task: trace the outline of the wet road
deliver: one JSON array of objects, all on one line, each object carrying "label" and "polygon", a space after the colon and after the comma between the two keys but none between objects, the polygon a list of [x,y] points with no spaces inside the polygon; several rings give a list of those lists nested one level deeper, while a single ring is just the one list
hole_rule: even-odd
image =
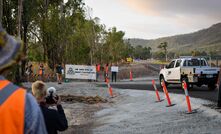
[{"label": "wet road", "polygon": [[[217,102],[218,98],[218,89],[217,89],[213,91],[209,91],[206,86],[199,87],[195,86],[189,92],[189,96],[192,97],[199,98],[212,101]],[[130,82],[131,81],[127,82],[122,82],[110,83],[112,87],[112,88],[127,89],[144,90],[152,90],[153,92],[154,88],[152,86],[151,82],[134,81]],[[182,94],[184,95],[184,91],[182,90],[180,85],[169,85],[168,87],[168,91],[169,93]],[[162,92],[164,92],[163,91],[158,83],[156,83],[156,85],[159,91]],[[106,84],[98,84],[98,86],[106,87]]]}]

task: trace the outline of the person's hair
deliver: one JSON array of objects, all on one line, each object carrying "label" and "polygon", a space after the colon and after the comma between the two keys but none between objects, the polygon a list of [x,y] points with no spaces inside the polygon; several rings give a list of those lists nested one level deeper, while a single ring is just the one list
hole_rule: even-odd
[{"label": "person's hair", "polygon": [[45,83],[41,81],[37,81],[33,83],[32,86],[32,92],[34,96],[38,101],[45,97],[47,93],[45,92],[47,92],[46,89],[47,91]]}]

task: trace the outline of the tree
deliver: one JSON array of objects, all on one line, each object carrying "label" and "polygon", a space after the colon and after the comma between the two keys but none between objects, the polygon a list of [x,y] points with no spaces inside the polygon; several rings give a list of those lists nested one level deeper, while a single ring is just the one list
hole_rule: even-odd
[{"label": "tree", "polygon": [[21,37],[21,33],[20,35],[21,31],[21,22],[22,16],[23,4],[23,0],[18,0],[18,21],[17,25],[18,23],[17,29],[18,27],[17,31],[17,35],[20,39]]},{"label": "tree", "polygon": [[11,35],[15,35],[15,34],[17,30],[16,25],[17,25],[17,21],[15,20],[17,20],[18,10],[17,11],[18,6],[18,2],[17,0],[13,1],[7,0],[3,0],[3,15],[4,17],[2,19],[2,24],[5,29],[7,32],[8,33]]},{"label": "tree", "polygon": [[125,45],[123,38],[125,33],[122,31],[117,31],[117,29],[118,28],[114,27],[110,29],[109,29],[105,36],[105,42],[103,46],[104,54],[103,52],[104,58],[103,60],[109,62],[115,62],[121,60],[124,54],[123,52],[125,49],[126,48]]},{"label": "tree", "polygon": [[[105,25],[99,23],[99,18],[88,18],[83,0],[69,0],[65,3],[61,0],[14,0],[16,1],[8,0],[1,0],[3,3],[4,16],[2,20],[3,25],[9,34],[15,35],[16,33],[21,35],[24,45],[24,49],[23,53],[31,60],[48,63],[49,67],[53,69],[55,64],[59,62],[74,64],[102,63],[111,62],[115,62],[134,54],[134,48],[130,45],[124,42],[124,31],[119,31],[114,27],[107,30]],[[142,48],[141,56],[145,57],[148,52],[148,48]],[[22,61],[22,69],[24,74],[25,65],[27,61]],[[18,16],[21,16],[21,21],[18,21]],[[23,5],[23,12],[21,12],[21,8]]]},{"label": "tree", "polygon": [[0,0],[0,24],[2,22],[3,12],[3,0]]},{"label": "tree", "polygon": [[161,44],[157,47],[164,50],[165,58],[166,62],[167,60],[167,51],[168,43],[166,42],[161,42],[163,43],[159,43]]}]

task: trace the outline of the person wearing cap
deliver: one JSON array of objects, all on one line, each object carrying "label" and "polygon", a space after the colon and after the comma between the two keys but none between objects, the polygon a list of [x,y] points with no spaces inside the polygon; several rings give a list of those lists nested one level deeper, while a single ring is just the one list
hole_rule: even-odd
[{"label": "person wearing cap", "polygon": [[63,68],[61,63],[60,63],[56,65],[56,70],[57,80],[58,84],[62,84],[62,70]]},{"label": "person wearing cap", "polygon": [[[57,134],[57,131],[63,131],[67,129],[68,127],[68,125],[66,117],[63,109],[61,104],[61,100],[59,96],[57,96],[57,100],[54,96],[54,94],[48,102],[47,100],[47,91],[45,83],[41,81],[37,81],[32,84],[32,92],[41,108],[44,117],[47,130],[48,134]],[[50,87],[48,90],[53,91],[55,94],[56,89],[54,87]],[[56,105],[57,109],[57,110],[49,108],[49,106]],[[50,96],[48,97],[49,99],[50,97]]]},{"label": "person wearing cap", "polygon": [[21,56],[22,44],[14,39],[14,38],[6,33],[3,29],[1,23],[0,24],[0,134],[21,134],[25,133],[34,134],[47,134],[43,116],[39,107],[35,99],[31,94],[26,92],[26,90],[15,85],[9,81],[4,78],[5,77],[2,76],[7,74],[9,70],[8,70],[13,64],[18,62]]}]

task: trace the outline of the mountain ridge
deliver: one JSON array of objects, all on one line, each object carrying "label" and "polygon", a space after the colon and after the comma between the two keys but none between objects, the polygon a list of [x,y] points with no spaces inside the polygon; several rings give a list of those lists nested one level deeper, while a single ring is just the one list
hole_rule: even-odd
[{"label": "mountain ridge", "polygon": [[184,34],[177,35],[165,37],[163,37],[155,39],[146,40],[144,39],[130,38],[129,41],[132,46],[136,46],[140,45],[142,46],[151,47],[153,51],[157,51],[160,50],[156,47],[161,44],[160,43],[164,42],[168,42],[168,51],[174,52],[181,51],[181,50],[186,52],[195,50],[199,51],[212,52],[217,52],[215,53],[221,52],[221,23],[216,23],[218,24],[214,24],[208,28],[206,28],[199,30],[195,32]]}]

